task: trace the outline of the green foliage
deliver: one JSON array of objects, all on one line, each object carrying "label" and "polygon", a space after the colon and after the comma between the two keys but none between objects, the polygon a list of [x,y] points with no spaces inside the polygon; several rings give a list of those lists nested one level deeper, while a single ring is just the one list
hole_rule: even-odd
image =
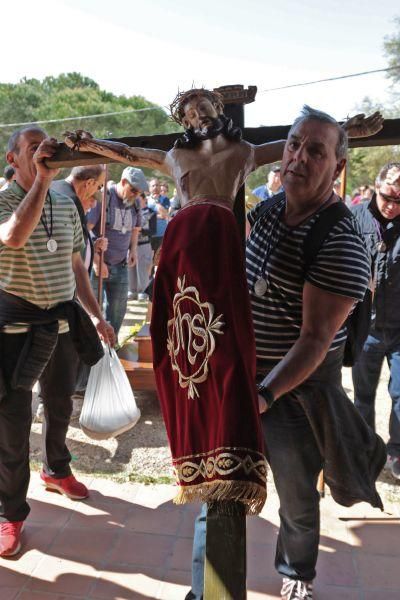
[{"label": "green foliage", "polygon": [[266,183],[268,175],[270,169],[270,165],[265,165],[260,167],[248,176],[246,183],[246,187],[249,192],[255,188]]},{"label": "green foliage", "polygon": [[141,484],[148,485],[166,484],[169,485],[175,483],[175,479],[168,475],[153,476],[140,473],[137,469],[133,469],[122,481],[128,482],[143,483]]},{"label": "green foliage", "polygon": [[[349,151],[349,157],[347,173],[347,193],[351,194],[354,189],[360,185],[369,184],[373,184],[380,169],[385,163],[393,161],[400,161],[400,146],[384,146],[386,147],[362,148],[353,149]],[[357,108],[358,111],[370,114],[376,110],[380,110],[385,118],[400,118],[400,95],[396,90],[395,85],[400,82],[400,68],[389,72],[388,71],[387,76],[393,84],[391,96],[389,105],[385,105],[366,96]],[[384,44],[384,53],[388,60],[388,67],[400,66],[400,17],[395,17],[394,22],[398,30],[394,35],[385,37]]]},{"label": "green foliage", "polygon": [[[64,131],[82,128],[88,130],[96,137],[116,137],[161,134],[179,131],[179,126],[171,121],[165,111],[160,107],[151,103],[139,95],[130,96],[116,95],[100,89],[99,85],[93,80],[76,72],[62,74],[56,77],[49,76],[41,80],[24,78],[17,84],[0,84],[0,125],[0,147],[5,152],[7,141],[13,131],[19,128],[15,125],[3,126],[9,124],[48,121],[78,116],[71,121],[45,123],[40,125],[51,135],[60,140]],[[81,118],[90,115],[97,115],[106,113],[150,108],[142,112],[129,112],[125,114],[112,115],[101,117]],[[118,179],[123,167],[119,165],[110,165],[110,179]],[[146,175],[151,176],[152,171],[147,171]]]},{"label": "green foliage", "polygon": [[[271,168],[275,166],[279,166],[279,162],[275,163],[262,166],[257,169],[252,173],[248,177],[246,181],[246,195],[252,196],[251,191],[257,187],[266,183]],[[256,197],[254,201],[259,201]]]},{"label": "green foliage", "polygon": [[[384,51],[385,55],[389,60],[388,67],[396,67],[400,66],[400,16],[396,16],[393,20],[398,29],[398,32],[391,36],[385,36],[384,47]],[[400,82],[400,69],[397,69],[389,72],[388,76],[392,79],[393,83],[397,83]]]},{"label": "green foliage", "polygon": [[373,185],[376,177],[379,171],[384,164],[395,161],[400,161],[400,146],[381,146],[383,147],[365,148],[354,148],[349,151],[349,157],[347,173],[346,192],[351,195],[354,189],[361,185]]},{"label": "green foliage", "polygon": [[114,349],[118,354],[118,351],[136,337],[138,333],[145,323],[145,321],[141,321],[143,322],[137,323],[130,328],[129,333],[121,342],[122,343],[117,343]]}]

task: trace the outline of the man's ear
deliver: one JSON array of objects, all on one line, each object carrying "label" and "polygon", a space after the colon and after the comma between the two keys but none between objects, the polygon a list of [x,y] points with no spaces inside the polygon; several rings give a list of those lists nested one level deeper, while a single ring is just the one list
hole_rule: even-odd
[{"label": "man's ear", "polygon": [[13,168],[18,167],[18,165],[15,161],[15,153],[10,151],[6,153],[6,160],[9,165],[13,167]]},{"label": "man's ear", "polygon": [[187,121],[186,117],[183,117],[182,120],[182,124],[185,129],[189,129],[190,128],[190,124],[188,120]]},{"label": "man's ear", "polygon": [[343,170],[346,164],[347,160],[344,158],[345,159],[341,159],[337,164],[333,179],[333,180],[337,179]]},{"label": "man's ear", "polygon": [[223,114],[224,114],[224,107],[219,104],[220,103],[214,102],[212,103],[217,113],[218,117]]}]

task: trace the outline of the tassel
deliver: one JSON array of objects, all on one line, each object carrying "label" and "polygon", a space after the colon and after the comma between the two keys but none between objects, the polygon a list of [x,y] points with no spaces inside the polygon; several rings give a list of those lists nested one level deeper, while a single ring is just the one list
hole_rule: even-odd
[{"label": "tassel", "polygon": [[256,515],[260,513],[265,503],[267,495],[266,488],[254,483],[236,481],[218,482],[207,482],[194,486],[181,486],[177,495],[173,501],[176,504],[184,504],[192,502],[210,503],[217,502],[222,504],[222,511],[226,501],[230,501],[239,502],[244,505],[246,515]]}]

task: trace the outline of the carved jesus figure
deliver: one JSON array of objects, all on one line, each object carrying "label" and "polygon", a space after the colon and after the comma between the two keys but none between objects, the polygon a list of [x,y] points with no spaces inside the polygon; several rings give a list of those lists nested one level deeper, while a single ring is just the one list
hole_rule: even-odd
[{"label": "carved jesus figure", "polygon": [[[250,173],[260,166],[277,161],[281,158],[285,141],[276,141],[259,145],[254,145],[241,139],[241,133],[223,113],[223,97],[217,92],[200,89],[193,89],[177,95],[171,106],[171,112],[174,120],[184,126],[186,132],[169,152],[154,149],[132,148],[122,143],[95,139],[87,132],[80,130],[74,133],[67,133],[65,142],[69,147],[98,154],[126,164],[157,169],[174,179],[183,206],[189,201],[199,197],[220,197],[234,201],[237,191]],[[362,113],[350,119],[344,125],[349,137],[365,137],[375,133],[381,129],[382,121],[381,113],[377,112],[366,119]]]},{"label": "carved jesus figure", "polygon": [[[241,139],[241,133],[223,113],[223,101],[220,93],[203,89],[194,89],[177,96],[171,106],[172,117],[186,129],[169,152],[152,149],[132,148],[122,143],[93,139],[89,133],[81,131],[67,134],[65,142],[71,148],[98,154],[126,164],[156,169],[173,178],[183,207],[169,224],[165,234],[154,289],[151,329],[155,377],[180,491],[176,502],[234,500],[243,503],[248,514],[257,514],[265,501],[266,470],[255,383],[255,350],[242,247],[232,208],[237,193],[249,174],[259,166],[279,160],[282,156],[284,140],[255,146]],[[358,115],[346,124],[351,134],[369,135],[380,129],[382,118],[376,114],[368,118]]]}]

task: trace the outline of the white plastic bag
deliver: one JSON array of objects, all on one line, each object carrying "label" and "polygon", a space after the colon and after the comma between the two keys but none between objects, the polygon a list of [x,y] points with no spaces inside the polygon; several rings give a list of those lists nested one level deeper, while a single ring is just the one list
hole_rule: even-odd
[{"label": "white plastic bag", "polygon": [[132,389],[124,369],[114,349],[108,347],[103,344],[105,353],[103,358],[91,368],[80,417],[80,426],[88,437],[99,440],[114,437],[132,428],[140,418],[140,411],[137,407]]}]

